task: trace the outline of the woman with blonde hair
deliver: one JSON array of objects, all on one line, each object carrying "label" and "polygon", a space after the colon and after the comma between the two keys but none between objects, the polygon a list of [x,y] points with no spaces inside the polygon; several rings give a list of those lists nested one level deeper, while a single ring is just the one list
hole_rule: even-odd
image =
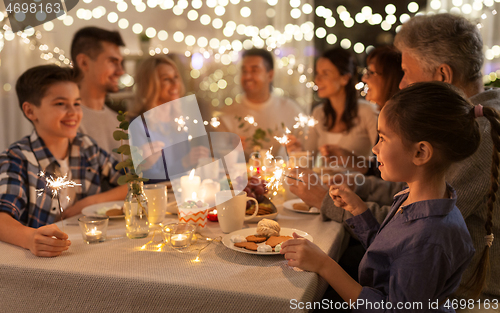
[{"label": "woman with blonde hair", "polygon": [[185,93],[185,88],[176,65],[174,61],[166,56],[157,55],[143,61],[139,66],[136,76],[136,100],[130,110],[130,114],[134,117],[162,104],[181,98]]},{"label": "woman with blonde hair", "polygon": [[[162,151],[155,153],[146,160],[143,167],[143,175],[151,181],[170,179],[166,165],[177,174],[197,166],[199,159],[208,157],[209,151],[206,146],[190,144],[186,133],[185,138],[177,138],[183,135],[176,130],[178,125],[173,121],[182,111],[182,101],[176,101],[185,95],[185,89],[178,68],[173,60],[165,56],[157,55],[145,60],[139,65],[136,76],[136,98],[133,104],[129,109],[131,119],[142,115],[147,124],[148,132],[156,138],[163,138],[164,142],[154,141],[152,151]],[[166,142],[169,149],[163,149]],[[147,112],[154,109],[156,110],[148,114]],[[172,139],[172,134],[177,139]]]}]

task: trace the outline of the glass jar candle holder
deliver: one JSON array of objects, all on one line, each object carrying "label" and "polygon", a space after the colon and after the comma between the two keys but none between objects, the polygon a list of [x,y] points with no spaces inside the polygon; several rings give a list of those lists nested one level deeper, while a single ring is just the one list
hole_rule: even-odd
[{"label": "glass jar candle holder", "polygon": [[83,216],[78,219],[83,239],[87,244],[92,244],[102,242],[106,240],[107,229],[109,220],[109,217],[105,216]]},{"label": "glass jar candle holder", "polygon": [[174,248],[184,248],[190,246],[194,232],[195,232],[195,226],[190,224],[184,223],[173,223],[167,225],[163,227],[163,231],[168,242]]}]

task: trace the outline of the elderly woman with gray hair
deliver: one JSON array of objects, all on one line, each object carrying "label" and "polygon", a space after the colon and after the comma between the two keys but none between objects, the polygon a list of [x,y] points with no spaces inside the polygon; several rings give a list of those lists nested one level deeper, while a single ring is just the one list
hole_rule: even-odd
[{"label": "elderly woman with gray hair", "polygon": [[[481,71],[484,59],[482,50],[483,44],[480,33],[475,25],[463,17],[447,14],[435,14],[437,15],[417,16],[406,22],[396,36],[394,44],[402,54],[402,67],[404,75],[399,88],[404,88],[415,82],[438,81],[449,83],[461,89],[473,104],[500,110],[500,88],[484,90]],[[458,199],[456,204],[463,216],[473,240],[476,252],[469,266],[462,277],[461,287],[454,293],[457,297],[465,299],[478,298],[498,301],[500,294],[500,244],[493,240],[493,234],[500,234],[500,202],[489,205],[486,197],[479,196],[489,192],[500,198],[498,183],[492,184],[491,177],[492,159],[498,160],[498,154],[491,155],[493,144],[500,145],[500,143],[492,141],[490,134],[492,130],[485,116],[477,119],[483,138],[476,153],[455,165],[447,172],[446,181],[456,189]],[[384,219],[392,202],[392,194],[402,189],[402,184],[386,182],[374,177],[368,177],[362,182],[358,182],[355,188],[356,193],[366,202],[379,221]],[[320,206],[324,218],[341,222],[350,217],[343,210],[335,207],[326,190],[319,186],[308,186],[308,184],[298,184],[290,180],[294,184],[289,189],[307,203]],[[488,274],[488,263],[491,269]]]}]

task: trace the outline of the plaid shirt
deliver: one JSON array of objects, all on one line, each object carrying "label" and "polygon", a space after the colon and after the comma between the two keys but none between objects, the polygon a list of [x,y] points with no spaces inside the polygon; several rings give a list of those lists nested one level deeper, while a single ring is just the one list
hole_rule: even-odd
[{"label": "plaid shirt", "polygon": [[[38,174],[43,170],[47,175],[55,173],[59,164],[37,133],[33,130],[33,133],[12,144],[9,148],[0,155],[0,212],[7,212],[24,225],[36,228],[54,222],[59,213],[57,198],[53,198],[51,192],[46,186],[46,178]],[[120,173],[113,168],[119,162],[96,145],[96,141],[85,135],[77,134],[70,145],[69,164],[72,180],[81,186],[74,187],[76,192],[75,202],[87,196],[96,194],[101,191],[101,183],[106,182],[115,186]],[[43,195],[38,196],[36,189],[44,189]]]}]

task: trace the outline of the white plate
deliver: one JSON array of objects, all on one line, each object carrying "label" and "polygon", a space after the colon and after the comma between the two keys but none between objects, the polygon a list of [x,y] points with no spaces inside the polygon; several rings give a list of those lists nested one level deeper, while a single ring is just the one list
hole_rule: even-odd
[{"label": "white plate", "polygon": [[[247,228],[235,231],[226,235],[222,239],[222,243],[228,248],[236,251],[245,253],[249,254],[266,255],[274,255],[281,254],[278,252],[262,252],[254,251],[239,247],[235,247],[233,242],[231,240],[232,235],[240,235],[245,237],[256,234],[256,227],[252,228]],[[305,232],[296,229],[288,228],[281,228],[280,233],[281,236],[292,236],[293,232],[294,232],[303,237],[304,237],[312,242],[313,240],[312,236]]]},{"label": "white plate", "polygon": [[[105,211],[109,210],[109,209],[113,208],[113,206],[117,205],[121,208],[124,204],[124,201],[113,201],[109,202],[106,202],[88,206],[83,209],[82,210],[82,214],[87,215],[98,215],[105,216]],[[116,216],[111,216],[108,218],[113,219],[120,219],[126,217],[123,215],[118,215]],[[103,209],[108,208],[105,210]]]},{"label": "white plate", "polygon": [[306,214],[320,214],[320,213],[319,209],[318,212],[314,212],[306,211],[296,210],[293,208],[293,204],[300,203],[305,203],[300,199],[292,199],[294,200],[289,200],[283,203],[283,207],[288,210],[295,212]]}]

